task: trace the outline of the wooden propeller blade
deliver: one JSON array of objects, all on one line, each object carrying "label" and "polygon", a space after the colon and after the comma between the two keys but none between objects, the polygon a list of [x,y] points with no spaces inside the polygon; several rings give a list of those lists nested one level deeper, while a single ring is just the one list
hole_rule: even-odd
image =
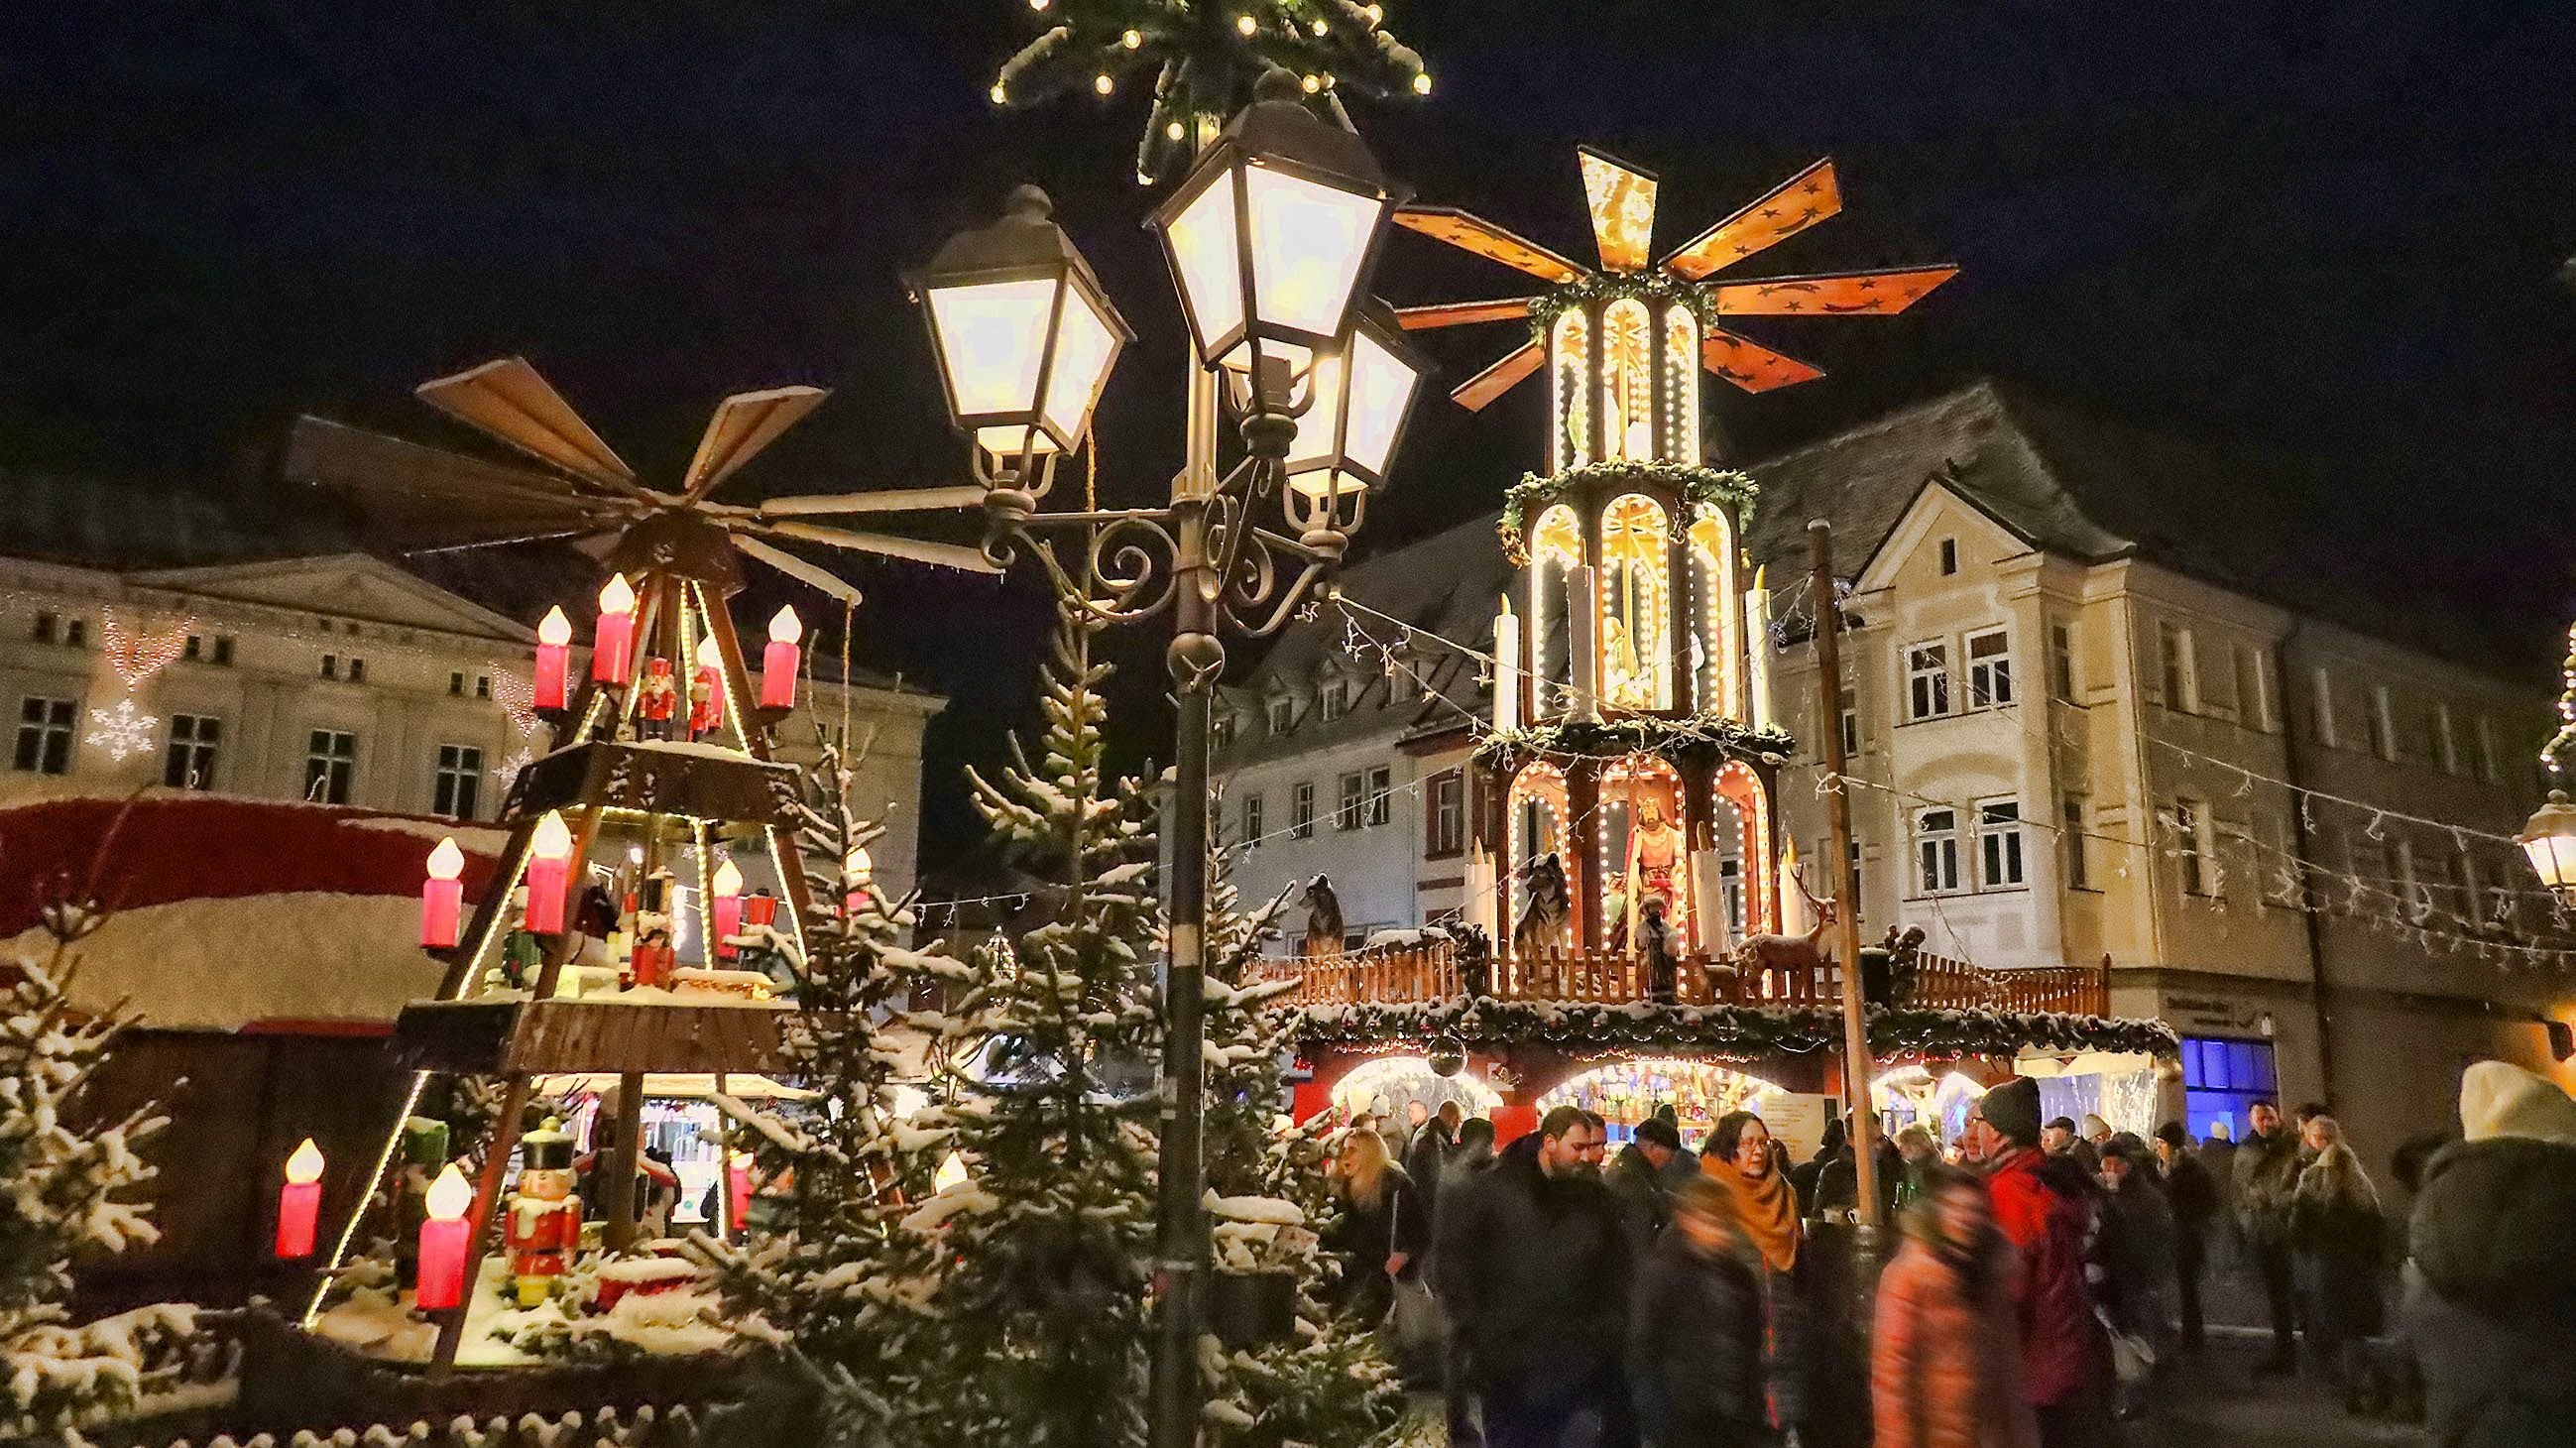
[{"label": "wooden propeller blade", "polygon": [[1779,315],[1896,314],[1958,274],[1957,266],[1944,265],[1935,267],[1784,277],[1724,285],[1713,289],[1719,313],[1737,315]]},{"label": "wooden propeller blade", "polygon": [[1742,260],[1841,211],[1840,191],[1831,158],[1820,160],[1668,255],[1661,264],[1684,279],[1696,279]]},{"label": "wooden propeller blade", "polygon": [[1584,274],[1583,269],[1560,255],[1480,217],[1453,207],[1407,206],[1397,208],[1393,220],[1408,229],[1556,284],[1574,281]]},{"label": "wooden propeller blade", "polygon": [[622,536],[622,530],[613,529],[599,530],[561,529],[478,539],[460,542],[400,549],[405,557],[455,553],[534,542],[562,541],[578,548],[598,540],[610,540]]},{"label": "wooden propeller blade", "polygon": [[1396,317],[1400,326],[1408,331],[1527,318],[1534,299],[1525,297],[1416,306],[1396,309]]},{"label": "wooden propeller blade", "polygon": [[309,416],[301,416],[291,432],[281,472],[287,481],[322,489],[352,501],[363,512],[369,529],[391,547],[444,546],[559,534],[623,522],[623,505],[595,498],[557,474],[489,462]]},{"label": "wooden propeller blade", "polygon": [[1578,163],[1602,267],[1610,272],[1627,273],[1644,270],[1650,253],[1657,187],[1656,177],[1590,146],[1579,146]]},{"label": "wooden propeller blade", "polygon": [[423,401],[565,472],[618,492],[643,494],[634,473],[523,358],[507,357],[419,386],[415,392]]},{"label": "wooden propeller blade", "polygon": [[996,574],[1002,571],[976,548],[889,535],[851,531],[792,521],[781,521],[768,526],[775,535],[979,573]]},{"label": "wooden propeller blade", "polygon": [[1702,363],[1707,370],[1744,391],[1757,394],[1823,377],[1823,370],[1721,329],[1711,329],[1703,340]]},{"label": "wooden propeller blade", "polygon": [[854,606],[863,601],[858,589],[830,572],[795,555],[754,538],[736,532],[732,542],[745,554],[829,596]]},{"label": "wooden propeller blade", "polygon": [[804,385],[731,395],[721,403],[711,420],[681,485],[691,500],[703,497],[816,407],[829,392]]},{"label": "wooden propeller blade", "polygon": [[1451,398],[1469,411],[1479,411],[1533,373],[1543,364],[1544,352],[1540,344],[1534,340],[1490,365],[1452,391]]},{"label": "wooden propeller blade", "polygon": [[967,485],[887,490],[771,499],[761,502],[756,510],[763,518],[918,511],[966,508],[981,505],[987,492],[981,485]]}]

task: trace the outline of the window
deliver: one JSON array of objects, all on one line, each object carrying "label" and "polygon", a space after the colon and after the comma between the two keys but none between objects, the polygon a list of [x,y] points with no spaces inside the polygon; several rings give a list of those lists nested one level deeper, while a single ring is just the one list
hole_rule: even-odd
[{"label": "window", "polygon": [[187,660],[194,661],[201,658],[203,647],[203,638],[196,634],[186,635],[182,656]]},{"label": "window", "polygon": [[2338,741],[2333,684],[2329,670],[2321,665],[2314,669],[2312,677],[2313,695],[2312,703],[2313,711],[2312,731],[2315,742],[2327,748],[2336,747]]},{"label": "window", "polygon": [[2187,895],[2206,895],[2212,893],[2209,855],[2203,836],[2206,810],[2196,801],[2178,800],[2167,810],[2165,823],[2172,836],[2172,847],[2177,863],[2181,890]]},{"label": "window", "polygon": [[1391,822],[1391,767],[1381,766],[1367,771],[1364,807],[1364,825],[1371,827],[1385,826]]},{"label": "window", "polygon": [[2412,842],[2403,839],[2391,838],[2382,842],[2384,866],[2390,885],[2403,905],[2410,919],[2420,923],[2430,914],[2430,903],[2420,881]]},{"label": "window", "polygon": [[356,737],[350,732],[316,729],[310,731],[303,794],[306,801],[313,803],[344,804],[349,802],[353,783]]},{"label": "window", "polygon": [[2022,827],[2018,800],[1985,801],[1976,806],[1976,828],[1979,868],[1979,888],[1987,890],[2017,888],[2025,884]]},{"label": "window", "polygon": [[1344,679],[1337,677],[1325,681],[1320,691],[1320,713],[1323,721],[1330,722],[1337,720],[1349,712],[1351,701],[1349,683]]},{"label": "window", "polygon": [[1240,840],[1248,848],[1258,848],[1266,831],[1264,798],[1259,792],[1249,792],[1242,797],[1241,808]]},{"label": "window", "polygon": [[433,813],[461,819],[476,818],[483,771],[481,749],[469,746],[443,745],[438,748],[434,778]]},{"label": "window", "polygon": [[1938,552],[1938,561],[1939,573],[1943,576],[1951,576],[1957,574],[1959,566],[1957,540],[1953,537],[1945,537],[1939,541]]},{"label": "window", "polygon": [[1968,668],[1968,703],[1971,708],[2000,707],[2015,703],[2011,661],[2006,630],[1995,629],[1968,636],[1965,643]]},{"label": "window", "polygon": [[1927,895],[1955,892],[1960,888],[1959,843],[1955,811],[1946,808],[1921,810],[1916,817],[1916,841],[1919,893]]},{"label": "window", "polygon": [[352,657],[349,662],[348,675],[349,681],[353,683],[364,683],[366,678],[366,661],[360,657]]},{"label": "window", "polygon": [[2048,685],[2051,697],[2068,702],[2076,701],[2075,650],[2073,624],[2058,619],[2050,623],[2048,629]]},{"label": "window", "polygon": [[466,675],[461,671],[451,671],[448,687],[448,692],[451,697],[463,697]]},{"label": "window", "polygon": [[1302,840],[1311,839],[1314,832],[1315,799],[1314,786],[1311,781],[1301,781],[1293,786],[1289,833],[1292,838]]},{"label": "window", "polygon": [[476,679],[475,694],[478,699],[487,700],[492,699],[492,692],[491,679],[489,675],[478,675]]},{"label": "window", "polygon": [[2497,781],[2498,748],[2492,719],[2482,714],[2476,718],[2473,739],[2475,750],[2475,770],[2478,780],[2491,784]]},{"label": "window", "polygon": [[1744,929],[1745,894],[1741,858],[1729,857],[1721,860],[1719,867],[1721,902],[1725,920],[1730,937],[1740,938]]},{"label": "window", "polygon": [[2236,651],[2236,686],[2241,721],[2247,728],[2268,732],[2276,728],[2273,698],[2275,692],[2271,672],[2271,658],[2268,649],[2261,645],[2241,644]]},{"label": "window", "polygon": [[1946,644],[1938,642],[1909,645],[1905,651],[1909,718],[1918,721],[1947,715],[1950,710]]},{"label": "window", "polygon": [[2189,630],[2169,621],[2160,621],[2158,625],[2159,650],[2164,704],[2169,709],[2182,712],[2197,712],[2199,705],[2197,669],[2193,637]]},{"label": "window", "polygon": [[1273,736],[1284,736],[1292,729],[1294,721],[1294,700],[1292,696],[1280,695],[1267,700],[1267,731]]},{"label": "window", "polygon": [[1862,853],[1860,841],[1856,837],[1847,845],[1848,884],[1852,898],[1855,902],[1865,902],[1866,897],[1862,894]]},{"label": "window", "polygon": [[336,654],[326,653],[321,656],[320,665],[320,677],[327,679],[337,679],[339,675],[339,660]]},{"label": "window", "polygon": [[2242,1142],[2250,1128],[2250,1107],[2257,1101],[2278,1101],[2272,1046],[2269,1042],[2187,1037],[2182,1041],[2183,1071],[2188,1127],[2195,1135],[2208,1136],[2216,1124],[2226,1123],[2231,1137]]},{"label": "window", "polygon": [[78,648],[86,646],[86,638],[87,620],[79,618],[72,618],[65,623],[63,638],[64,642],[68,647]]},{"label": "window", "polygon": [[64,699],[29,696],[23,699],[13,764],[17,771],[63,776],[68,770],[78,702]]},{"label": "window", "polygon": [[38,611],[34,616],[30,636],[33,642],[52,644],[57,641],[60,621],[58,615],[51,611]]},{"label": "window", "polygon": [[214,641],[213,662],[218,666],[230,666],[234,661],[235,638],[227,635],[218,635]]},{"label": "window", "polygon": [[1465,778],[1461,772],[1451,771],[1434,777],[1430,782],[1426,858],[1441,858],[1462,853],[1465,847]]},{"label": "window", "polygon": [[2447,703],[2437,700],[2429,702],[2435,750],[2439,765],[2446,773],[2461,773],[2465,759],[2456,734],[2453,716]]},{"label": "window", "polygon": [[1856,688],[1845,687],[1838,690],[1838,724],[1844,754],[1847,760],[1859,754],[1861,740]]},{"label": "window", "polygon": [[2369,751],[2383,759],[2395,759],[2393,720],[2389,690],[2384,686],[2374,686],[2363,713],[2367,726]]},{"label": "window", "polygon": [[2061,842],[2065,889],[2092,890],[2090,880],[2086,799],[2079,795],[2070,794],[2060,800]]},{"label": "window", "polygon": [[1232,746],[1236,733],[1236,717],[1231,710],[1220,708],[1212,710],[1210,722],[1210,747],[1221,750]]},{"label": "window", "polygon": [[1334,818],[1334,827],[1338,830],[1355,830],[1361,826],[1366,785],[1364,776],[1356,771],[1339,776],[1336,812]]},{"label": "window", "polygon": [[220,741],[220,720],[212,716],[176,714],[171,717],[163,784],[172,788],[202,791],[212,789],[218,745]]}]

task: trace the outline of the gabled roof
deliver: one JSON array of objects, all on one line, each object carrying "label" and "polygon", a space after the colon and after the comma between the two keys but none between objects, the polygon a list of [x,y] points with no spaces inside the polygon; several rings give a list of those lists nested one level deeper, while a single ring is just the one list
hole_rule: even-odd
[{"label": "gabled roof", "polygon": [[534,637],[528,626],[372,555],[357,551],[319,556],[145,571],[123,575],[129,584],[286,609],[306,609],[400,627],[429,628],[527,642]]}]

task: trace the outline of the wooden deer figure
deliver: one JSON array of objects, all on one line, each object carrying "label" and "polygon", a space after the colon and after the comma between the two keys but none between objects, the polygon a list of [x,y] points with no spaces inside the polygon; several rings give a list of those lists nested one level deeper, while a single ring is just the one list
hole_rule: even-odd
[{"label": "wooden deer figure", "polygon": [[1747,975],[1776,971],[1784,973],[1814,971],[1832,960],[1821,944],[1825,932],[1837,918],[1838,902],[1831,898],[1819,899],[1805,885],[1802,866],[1792,871],[1792,881],[1814,913],[1814,924],[1805,934],[1796,936],[1770,933],[1748,935],[1734,954],[1736,970]]}]

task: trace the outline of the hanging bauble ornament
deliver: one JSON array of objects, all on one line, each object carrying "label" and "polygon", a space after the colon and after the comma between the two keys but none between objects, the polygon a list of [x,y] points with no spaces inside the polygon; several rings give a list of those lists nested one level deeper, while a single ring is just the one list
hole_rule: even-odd
[{"label": "hanging bauble ornament", "polygon": [[1466,1049],[1463,1041],[1454,1036],[1444,1036],[1433,1042],[1428,1053],[1428,1062],[1434,1074],[1443,1078],[1454,1077],[1465,1067]]}]

